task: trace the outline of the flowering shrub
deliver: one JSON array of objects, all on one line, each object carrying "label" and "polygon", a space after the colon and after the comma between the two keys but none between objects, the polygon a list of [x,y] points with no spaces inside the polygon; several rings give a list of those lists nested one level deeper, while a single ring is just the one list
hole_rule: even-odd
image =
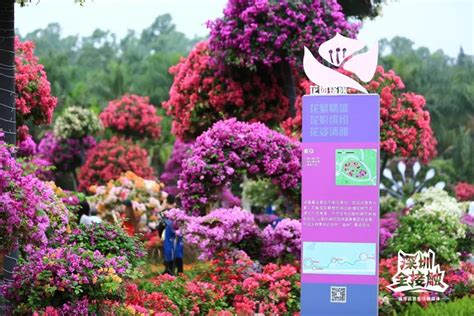
[{"label": "flowering shrub", "polygon": [[124,209],[124,201],[131,200],[135,215],[140,221],[140,231],[144,232],[155,227],[161,213],[167,205],[166,201],[167,193],[162,190],[164,185],[153,180],[148,180],[141,177],[132,172],[128,171],[115,180],[111,180],[105,186],[91,186],[90,191],[94,194],[90,199],[92,203],[96,204],[97,209],[100,216],[107,219],[113,219],[114,216],[122,218],[126,216]]},{"label": "flowering shrub", "polygon": [[231,74],[221,75],[217,74],[217,66],[213,60],[207,47],[207,42],[199,42],[186,59],[182,59],[178,64],[170,68],[170,72],[175,76],[173,84],[170,90],[170,99],[162,104],[167,113],[173,117],[172,131],[179,139],[186,140],[194,139],[216,122],[220,120],[234,117],[242,121],[261,122],[274,127],[288,114],[289,104],[288,100],[283,94],[276,79],[273,75],[266,74],[261,76],[254,73],[239,72],[235,71]]},{"label": "flowering shrub", "polygon": [[124,257],[127,262],[133,267],[138,266],[145,254],[143,245],[136,237],[132,237],[128,235],[118,226],[106,223],[93,223],[90,225],[79,225],[68,237],[67,244],[71,246],[79,247],[86,250],[93,251],[98,251],[107,258],[112,257]]},{"label": "flowering shrub", "polygon": [[380,252],[383,252],[387,245],[389,240],[393,237],[393,233],[396,231],[399,226],[399,219],[398,221],[399,214],[396,212],[389,212],[391,213],[386,213],[380,220],[380,225],[379,223],[380,231],[380,236],[379,240],[380,246]]},{"label": "flowering shrub", "polygon": [[116,133],[126,137],[149,138],[153,138],[155,139],[160,137],[161,129],[159,124],[162,119],[156,113],[155,106],[149,103],[149,98],[131,94],[127,94],[116,100],[110,101],[108,105],[100,115],[100,119],[105,127],[109,127]]},{"label": "flowering shrub", "polygon": [[204,315],[222,316],[241,315],[249,315],[257,313],[277,315],[295,315],[299,312],[300,276],[296,267],[291,265],[281,265],[271,264],[255,269],[256,265],[243,252],[232,256],[222,256],[217,259],[212,260],[209,266],[192,281],[185,274],[178,277],[161,275],[142,283],[138,287],[134,284],[127,285],[126,301],[122,304],[115,304],[115,312],[124,310],[142,313],[141,315]]},{"label": "flowering shrub", "polygon": [[402,92],[405,86],[400,78],[391,70],[387,72],[379,65],[371,82],[364,87],[371,93],[376,93],[380,95],[381,145],[381,149],[389,157],[397,156],[408,157],[416,157],[424,163],[429,162],[436,154],[436,142],[430,124],[430,113],[424,108],[425,100],[423,96],[412,93],[408,93]]},{"label": "flowering shrub", "polygon": [[153,170],[149,165],[147,151],[134,144],[130,140],[114,137],[109,140],[104,140],[87,153],[87,158],[85,163],[81,168],[78,176],[79,180],[79,190],[84,191],[88,189],[92,184],[103,185],[109,181],[117,178],[123,173],[127,171],[131,171],[141,177],[148,178],[153,178]]},{"label": "flowering shrub", "polygon": [[182,206],[189,212],[194,214],[203,213],[206,205],[218,200],[220,190],[234,179],[241,179],[244,174],[250,179],[262,178],[268,178],[280,188],[282,192],[295,201],[299,200],[299,191],[301,176],[301,168],[300,164],[301,152],[300,143],[269,129],[261,123],[247,123],[239,122],[234,119],[216,122],[213,127],[200,136],[192,146],[192,155],[183,161],[183,169],[178,182]]},{"label": "flowering shrub", "polygon": [[129,278],[129,265],[124,257],[117,257],[107,258],[98,251],[91,251],[80,248],[68,247],[64,248],[45,248],[29,255],[28,261],[22,263],[14,270],[14,281],[6,290],[5,296],[13,305],[15,314],[29,314],[35,311],[49,309],[63,312],[68,311],[67,315],[87,315],[87,313],[77,313],[77,309],[84,311],[94,312],[103,300],[122,298],[124,293],[123,286],[123,281]]},{"label": "flowering shrub", "polygon": [[[31,174],[25,175],[21,165],[12,156],[12,149],[7,147],[4,142],[0,140],[0,246],[0,252],[7,252],[18,246],[18,244],[26,245],[45,246],[48,242],[48,235],[59,234],[65,231],[65,225],[67,225],[67,213],[64,206],[58,200],[54,195],[51,188]],[[0,131],[0,139],[4,136]]]},{"label": "flowering shrub", "polygon": [[214,51],[221,62],[253,69],[259,64],[271,66],[285,60],[293,65],[300,64],[304,46],[311,47],[316,47],[332,37],[338,32],[346,36],[354,37],[358,30],[358,25],[349,23],[345,18],[340,5],[335,0],[325,1],[306,0],[302,1],[266,1],[244,0],[230,0],[224,11],[224,17],[207,23],[210,30],[210,49]]},{"label": "flowering shrub", "polygon": [[20,157],[27,157],[35,155],[37,152],[37,145],[31,136],[32,135],[27,135],[24,139],[18,142],[18,147],[17,156]]},{"label": "flowering shrub", "polygon": [[172,195],[176,196],[178,192],[177,186],[177,182],[180,174],[182,170],[182,161],[186,158],[190,151],[191,143],[186,143],[176,140],[174,144],[173,150],[171,156],[168,160],[165,165],[164,170],[160,177],[160,181],[164,183],[166,188],[166,192]]},{"label": "flowering shrub", "polygon": [[465,225],[461,224],[459,220],[457,221],[450,217],[442,221],[439,216],[433,214],[429,214],[422,217],[417,217],[410,214],[400,218],[400,227],[393,233],[393,238],[389,240],[385,251],[387,255],[396,255],[400,249],[408,253],[414,253],[419,250],[424,251],[431,249],[436,250],[437,260],[441,263],[456,263],[459,261],[458,250],[459,245],[458,240],[465,236]]},{"label": "flowering shrub", "polygon": [[461,182],[456,185],[455,190],[456,198],[460,201],[470,201],[474,200],[474,185],[468,183],[462,182]]},{"label": "flowering shrub", "polygon": [[15,76],[15,86],[16,100],[17,122],[18,126],[23,125],[27,120],[31,118],[34,124],[47,124],[51,123],[53,111],[57,104],[57,99],[51,95],[51,91],[50,84],[47,78],[43,65],[38,63],[38,58],[34,54],[34,43],[30,41],[21,42],[18,37],[15,37],[15,65],[16,69]]},{"label": "flowering shrub", "polygon": [[429,215],[437,216],[442,222],[451,219],[459,222],[464,212],[459,203],[445,191],[434,187],[430,187],[424,192],[413,195],[414,204],[410,212],[410,213],[419,218]]},{"label": "flowering shrub", "polygon": [[66,108],[65,112],[57,119],[54,125],[54,133],[57,138],[62,139],[69,139],[71,138],[78,139],[82,138],[86,136],[92,136],[97,134],[101,130],[100,122],[96,116],[92,111],[88,109],[75,106],[71,106]]},{"label": "flowering shrub", "polygon": [[263,252],[265,257],[270,258],[281,258],[288,257],[288,254],[291,255],[290,258],[285,258],[287,261],[293,259],[298,258],[299,260],[301,253],[301,223],[299,220],[289,219],[282,219],[274,228],[272,225],[268,225],[263,231]]},{"label": "flowering shrub", "polygon": [[413,195],[414,204],[410,209],[408,215],[399,218],[399,226],[393,234],[393,238],[388,241],[386,251],[388,255],[397,253],[400,249],[406,252],[414,252],[421,250],[433,249],[436,253],[441,262],[452,263],[457,263],[459,260],[459,252],[472,249],[472,241],[468,241],[464,242],[468,226],[463,220],[464,211],[453,197],[450,197],[446,191],[431,187],[424,192]]},{"label": "flowering shrub", "polygon": [[[407,157],[415,157],[424,163],[429,162],[436,154],[436,140],[430,125],[431,120],[429,112],[424,108],[425,104],[425,100],[423,96],[412,93],[403,92],[404,85],[400,77],[391,70],[387,72],[379,65],[371,82],[365,86],[369,93],[375,93],[380,95],[380,117],[381,139],[381,149],[387,156],[387,158],[396,156]],[[296,111],[296,117],[285,120],[281,125],[287,135],[299,138],[301,135],[301,114],[302,104],[301,97],[298,97],[295,103]],[[305,79],[297,78],[297,95],[308,94],[311,83]],[[351,75],[349,72],[341,71],[346,74]]]},{"label": "flowering shrub", "polygon": [[38,156],[43,159],[49,161],[60,171],[66,172],[71,171],[82,165],[84,162],[87,151],[94,147],[96,143],[95,139],[91,136],[86,136],[79,138],[58,139],[53,133],[49,131],[45,135],[40,142],[38,146]]},{"label": "flowering shrub", "polygon": [[214,210],[205,216],[199,216],[195,217],[186,215],[184,211],[177,209],[173,209],[166,212],[166,216],[176,223],[179,227],[180,231],[187,243],[194,245],[201,251],[200,259],[209,259],[226,249],[238,249],[247,250],[248,254],[252,249],[244,249],[250,246],[255,246],[255,241],[258,240],[260,231],[254,221],[254,216],[249,212],[235,207],[230,209],[218,209]]}]

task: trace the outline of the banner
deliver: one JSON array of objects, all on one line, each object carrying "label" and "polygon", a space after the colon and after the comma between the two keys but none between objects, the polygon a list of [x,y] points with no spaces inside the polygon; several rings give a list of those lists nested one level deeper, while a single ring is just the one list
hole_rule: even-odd
[{"label": "banner", "polygon": [[379,174],[380,170],[379,125],[379,96],[372,94],[348,94],[344,95],[308,95],[303,97],[303,134],[302,201],[302,288],[301,305],[302,315],[377,315],[378,308],[379,196]]}]

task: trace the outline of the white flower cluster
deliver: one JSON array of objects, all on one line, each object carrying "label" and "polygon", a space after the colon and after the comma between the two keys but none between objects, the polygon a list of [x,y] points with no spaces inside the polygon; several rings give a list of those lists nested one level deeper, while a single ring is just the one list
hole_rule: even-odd
[{"label": "white flower cluster", "polygon": [[56,120],[54,127],[54,132],[55,136],[61,139],[77,138],[81,138],[88,135],[92,136],[98,133],[102,129],[101,124],[99,120],[95,114],[88,109],[75,106],[72,106],[67,108],[63,114]]},{"label": "white flower cluster", "polygon": [[430,187],[424,192],[414,195],[414,205],[411,212],[412,215],[417,218],[421,218],[429,216],[436,216],[442,222],[456,227],[455,237],[460,238],[465,235],[465,225],[461,225],[461,218],[465,213],[461,204],[457,202],[455,198],[450,196],[447,192],[441,189],[433,187]]}]

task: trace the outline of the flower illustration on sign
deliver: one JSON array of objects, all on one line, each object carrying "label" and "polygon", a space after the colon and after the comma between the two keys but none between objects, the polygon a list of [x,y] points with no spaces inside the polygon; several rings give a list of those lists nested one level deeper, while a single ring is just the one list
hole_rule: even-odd
[{"label": "flower illustration on sign", "polygon": [[[335,37],[323,43],[318,50],[319,55],[326,61],[337,68],[341,68],[347,71],[354,73],[362,82],[367,82],[371,80],[376,70],[378,54],[378,45],[376,41],[365,53],[355,54],[365,48],[365,43],[358,40],[345,37],[337,33]],[[305,46],[304,51],[303,65],[305,73],[311,81],[321,87],[342,87],[353,88],[365,93],[368,92],[360,83],[353,79],[332,68],[326,67],[315,58],[309,49]]]}]

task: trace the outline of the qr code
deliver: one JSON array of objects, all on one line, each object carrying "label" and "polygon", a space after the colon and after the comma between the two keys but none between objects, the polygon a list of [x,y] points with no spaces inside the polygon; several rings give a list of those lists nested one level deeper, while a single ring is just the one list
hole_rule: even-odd
[{"label": "qr code", "polygon": [[346,297],[347,292],[347,288],[345,287],[339,287],[331,286],[330,289],[331,293],[330,300],[331,303],[346,303],[347,295]]}]

